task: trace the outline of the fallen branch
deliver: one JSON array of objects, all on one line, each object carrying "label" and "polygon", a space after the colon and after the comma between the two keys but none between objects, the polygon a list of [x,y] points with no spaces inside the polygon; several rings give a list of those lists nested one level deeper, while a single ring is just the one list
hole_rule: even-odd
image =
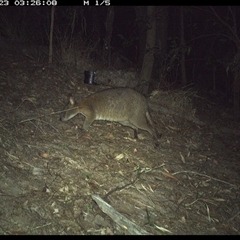
[{"label": "fallen branch", "polygon": [[150,235],[150,233],[149,233],[134,223],[129,220],[121,214],[118,212],[111,206],[101,198],[100,197],[96,195],[92,195],[92,199],[96,202],[101,210],[110,217],[111,217],[113,221],[114,221],[119,225],[125,229],[131,234],[136,235]]}]

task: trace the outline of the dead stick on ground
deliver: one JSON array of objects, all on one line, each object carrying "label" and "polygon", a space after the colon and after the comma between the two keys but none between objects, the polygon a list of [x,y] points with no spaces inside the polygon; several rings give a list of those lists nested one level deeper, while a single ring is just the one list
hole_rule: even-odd
[{"label": "dead stick on ground", "polygon": [[125,229],[131,234],[136,235],[148,235],[151,233],[149,233],[134,223],[129,220],[121,214],[118,212],[111,206],[101,198],[100,197],[96,195],[92,195],[93,200],[97,203],[100,209],[110,217],[119,225]]},{"label": "dead stick on ground", "polygon": [[236,187],[236,185],[230,183],[216,178],[210,176],[205,174],[197,173],[199,172],[187,171],[179,171],[181,172],[176,172],[171,174],[174,175],[182,173],[188,173],[197,175],[207,177],[213,180],[223,183],[227,184],[233,187]]}]

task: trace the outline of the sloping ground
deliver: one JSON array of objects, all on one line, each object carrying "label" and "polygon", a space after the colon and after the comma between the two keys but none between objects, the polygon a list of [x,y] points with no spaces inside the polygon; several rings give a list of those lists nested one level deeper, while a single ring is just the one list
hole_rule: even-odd
[{"label": "sloping ground", "polygon": [[139,141],[133,140],[133,130],[114,123],[97,121],[91,126],[88,134],[81,132],[83,117],[79,115],[67,122],[59,122],[59,113],[67,102],[68,93],[72,93],[79,98],[101,89],[100,86],[81,85],[82,77],[69,70],[60,68],[47,68],[16,55],[1,55],[0,74],[0,160],[0,234],[129,234],[127,227],[120,226],[110,217],[103,212],[92,198],[92,195],[98,195],[107,202],[117,211],[150,234],[240,234],[240,198],[239,194],[240,178],[240,147],[239,142],[240,126],[232,121],[226,112],[198,98],[197,115],[206,124],[202,126],[171,115],[163,115],[153,111],[152,115],[158,129],[162,134],[159,150],[154,147],[151,137],[147,132],[141,132]]}]

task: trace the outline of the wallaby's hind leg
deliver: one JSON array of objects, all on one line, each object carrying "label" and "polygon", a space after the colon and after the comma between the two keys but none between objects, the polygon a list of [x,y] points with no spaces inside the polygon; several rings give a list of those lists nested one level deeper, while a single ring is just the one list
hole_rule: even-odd
[{"label": "wallaby's hind leg", "polygon": [[158,134],[156,130],[155,130],[153,126],[153,122],[151,118],[149,113],[148,112],[144,114],[145,115],[141,117],[141,116],[136,119],[133,119],[129,120],[130,124],[134,125],[136,129],[141,129],[146,131],[150,133],[152,136],[155,142],[155,145],[158,146],[159,146],[158,139]]},{"label": "wallaby's hind leg", "polygon": [[159,134],[159,133],[154,127],[153,121],[149,112],[146,112],[146,116],[147,120],[151,126],[151,127],[155,133],[155,137],[158,139],[161,138],[162,134]]},{"label": "wallaby's hind leg", "polygon": [[119,122],[119,123],[125,126],[131,127],[134,131],[134,138],[137,139],[138,139],[138,128],[136,128],[136,126],[132,124],[128,121],[123,121]]}]

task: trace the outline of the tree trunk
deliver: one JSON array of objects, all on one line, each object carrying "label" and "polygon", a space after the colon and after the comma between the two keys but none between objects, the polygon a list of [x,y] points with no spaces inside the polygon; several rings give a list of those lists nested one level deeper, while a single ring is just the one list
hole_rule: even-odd
[{"label": "tree trunk", "polygon": [[105,24],[106,32],[105,38],[104,38],[106,50],[107,50],[108,66],[109,68],[111,65],[111,43],[113,27],[114,13],[114,7],[112,6],[108,8],[107,16]]},{"label": "tree trunk", "polygon": [[234,74],[233,91],[234,109],[234,118],[237,122],[238,121],[240,120],[240,46],[238,49],[237,55],[235,57],[236,66],[234,68]]},{"label": "tree trunk", "polygon": [[140,75],[141,83],[145,83],[144,88],[140,89],[143,93],[147,93],[148,91],[149,83],[150,83],[153,66],[154,60],[155,47],[156,35],[156,21],[155,10],[155,6],[147,6],[147,16],[148,20],[147,24],[148,24],[146,43],[145,49],[145,53],[142,66]]},{"label": "tree trunk", "polygon": [[135,6],[134,8],[136,15],[136,21],[138,28],[138,34],[139,38],[138,45],[138,57],[137,68],[140,69],[141,69],[143,61],[145,50],[146,43],[147,29],[146,25],[147,11],[147,7],[145,6]]},{"label": "tree trunk", "polygon": [[93,8],[92,6],[92,24],[93,22],[92,29],[92,36],[93,40],[95,43],[99,41],[100,41],[101,37],[100,30],[101,32],[101,21],[99,21],[98,12],[98,7],[94,6]]},{"label": "tree trunk", "polygon": [[56,7],[52,6],[51,11],[51,19],[50,32],[49,47],[49,58],[48,63],[51,64],[52,64],[53,52],[53,36],[54,20],[54,16],[55,8]]},{"label": "tree trunk", "polygon": [[167,49],[168,29],[169,17],[169,6],[158,6],[154,9],[156,9],[156,41],[155,46],[156,44],[156,50],[155,54],[154,61],[152,76],[153,80],[150,83],[149,88],[149,92],[151,92],[155,89],[157,89],[164,84],[162,83],[167,81],[166,80],[166,72],[164,66],[165,66],[165,62]]},{"label": "tree trunk", "polygon": [[240,39],[238,33],[238,28],[236,14],[236,6],[229,6],[228,8],[231,13],[232,14],[228,15],[232,17],[231,21],[232,25],[228,24],[228,23],[225,19],[225,18],[218,14],[215,9],[211,6],[210,7],[210,8],[213,14],[223,26],[225,26],[227,30],[228,28],[229,34],[226,36],[230,39],[235,43],[237,49],[237,53],[234,58],[233,63],[232,71],[234,76],[233,84],[233,88],[234,114],[234,119],[238,121],[240,118]]},{"label": "tree trunk", "polygon": [[182,86],[186,86],[187,84],[186,72],[185,59],[185,46],[184,29],[184,8],[182,5],[180,8],[180,38],[182,50],[181,53],[181,70],[182,82]]}]

